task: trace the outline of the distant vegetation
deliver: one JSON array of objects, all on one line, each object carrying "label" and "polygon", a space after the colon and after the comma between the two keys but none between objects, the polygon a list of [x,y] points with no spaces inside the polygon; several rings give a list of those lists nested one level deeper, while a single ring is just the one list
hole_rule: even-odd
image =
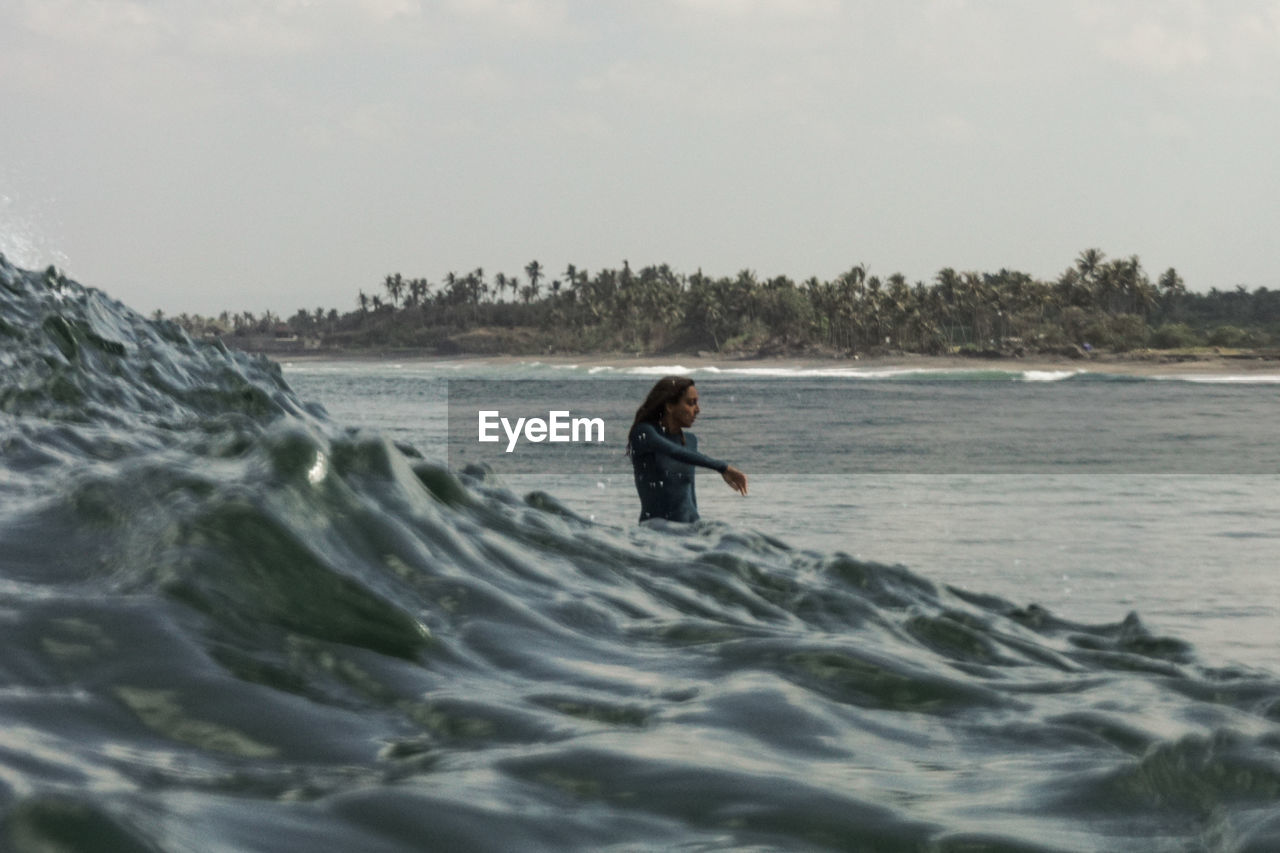
[{"label": "distant vegetation", "polygon": [[1004,268],[993,274],[942,269],[931,282],[910,283],[899,273],[882,279],[858,265],[830,281],[759,277],[745,270],[730,278],[678,273],[666,265],[586,271],[571,265],[554,277],[534,260],[520,277],[474,271],[448,274],[440,283],[388,274],[376,292],[358,291],[355,310],[299,309],[291,318],[226,312],[215,318],[182,315],[174,319],[195,335],[228,337],[228,343],[250,349],[308,349],[354,351],[413,349],[442,353],[524,354],[606,352],[633,354],[706,351],[729,354],[881,354],[894,353],[1020,355],[1215,347],[1258,350],[1280,344],[1280,291],[1236,289],[1193,294],[1172,267],[1152,281],[1136,256],[1112,260],[1090,248],[1052,282]]}]

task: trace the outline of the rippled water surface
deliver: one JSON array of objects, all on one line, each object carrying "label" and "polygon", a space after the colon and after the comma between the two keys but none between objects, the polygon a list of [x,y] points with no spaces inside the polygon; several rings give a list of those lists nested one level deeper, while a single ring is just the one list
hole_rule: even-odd
[{"label": "rippled water surface", "polygon": [[[1179,465],[1124,474],[917,472],[759,477],[744,501],[708,477],[699,482],[702,525],[640,529],[625,469],[525,484],[498,471],[481,479],[445,467],[440,366],[302,365],[287,369],[197,343],[73,282],[0,264],[0,453],[0,822],[2,845],[15,850],[1022,850],[1272,850],[1280,848],[1280,685],[1267,654],[1275,618],[1273,472],[1196,474]],[[760,377],[705,376],[703,447],[741,447],[727,420],[712,420],[714,395]],[[771,377],[832,390],[864,379],[835,377]],[[1242,385],[1237,404],[1266,407],[1265,389]],[[549,367],[484,369],[547,378]]]},{"label": "rippled water surface", "polygon": [[[1280,444],[1270,441],[1271,426],[1280,416],[1280,393],[1272,374],[1151,379],[1076,372],[958,371],[934,372],[855,368],[758,368],[684,370],[699,383],[704,409],[696,427],[706,452],[727,458],[752,474],[752,496],[744,501],[707,472],[699,479],[698,497],[704,516],[784,539],[791,545],[923,570],[936,582],[1004,594],[1086,621],[1115,621],[1135,609],[1222,661],[1270,667],[1280,629],[1280,575],[1272,570],[1280,549]],[[285,376],[305,399],[322,401],[337,420],[364,425],[443,458],[449,387],[515,377],[538,388],[531,398],[559,407],[594,397],[618,399],[625,416],[619,436],[653,378],[680,365],[621,368],[566,364],[390,361],[286,363]],[[617,530],[634,525],[638,505],[628,463],[616,440],[606,456],[590,455],[585,469],[546,463],[544,472],[491,456],[499,480],[520,493],[544,488],[581,516]],[[1065,414],[1084,426],[1066,449],[1049,445]],[[919,450],[950,441],[947,455]],[[960,419],[972,437],[954,441]],[[506,382],[490,382],[499,396]]]}]

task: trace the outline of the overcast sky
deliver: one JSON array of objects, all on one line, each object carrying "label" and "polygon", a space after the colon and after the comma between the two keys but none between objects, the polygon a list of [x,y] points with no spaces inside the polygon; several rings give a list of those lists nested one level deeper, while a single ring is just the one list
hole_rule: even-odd
[{"label": "overcast sky", "polygon": [[535,257],[550,271],[667,262],[679,272],[833,277],[858,262],[878,274],[930,280],[939,269],[1014,269],[1053,278],[1085,248],[1140,258],[1152,276],[1174,265],[1193,289],[1280,286],[1280,2],[1256,0],[626,0],[0,0],[0,251],[26,266],[54,264],[145,312],[353,308],[359,288],[373,294],[390,271],[438,282],[449,270],[518,273]]}]

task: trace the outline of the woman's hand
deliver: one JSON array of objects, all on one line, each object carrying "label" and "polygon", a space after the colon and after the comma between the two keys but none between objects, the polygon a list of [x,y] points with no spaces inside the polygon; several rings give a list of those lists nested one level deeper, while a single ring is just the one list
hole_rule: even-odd
[{"label": "woman's hand", "polygon": [[747,476],[743,472],[730,465],[722,473],[722,477],[729,486],[744,496],[748,495]]}]

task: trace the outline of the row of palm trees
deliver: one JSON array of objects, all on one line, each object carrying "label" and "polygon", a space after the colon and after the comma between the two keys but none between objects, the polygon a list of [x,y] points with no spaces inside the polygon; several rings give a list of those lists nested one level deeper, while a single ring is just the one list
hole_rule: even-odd
[{"label": "row of palm trees", "polygon": [[677,274],[667,265],[599,269],[594,275],[571,264],[552,280],[537,260],[525,265],[523,277],[485,274],[483,269],[447,274],[439,284],[395,273],[384,278],[381,292],[359,291],[353,313],[301,309],[283,325],[269,315],[223,314],[219,325],[234,335],[284,330],[337,346],[436,346],[474,329],[523,330],[523,349],[573,351],[605,350],[647,352],[663,350],[825,349],[845,353],[891,350],[928,353],[964,351],[1047,351],[1085,346],[1123,350],[1151,344],[1189,346],[1207,342],[1216,328],[1229,328],[1232,345],[1268,346],[1280,331],[1280,292],[1236,290],[1191,294],[1173,267],[1151,280],[1137,256],[1109,259],[1097,248],[1084,251],[1056,279],[1046,282],[1007,268],[990,274],[941,269],[931,282],[909,282],[899,273],[881,279],[859,264],[830,280],[808,279],[799,284],[784,276],[761,279],[748,269],[728,277]]},{"label": "row of palm trees", "polygon": [[[301,308],[286,321],[268,309],[260,315],[250,311],[236,312],[222,311],[213,318],[185,312],[170,318],[189,333],[199,337],[222,336],[264,336],[333,331],[341,326],[343,316],[334,308],[318,307],[309,311]],[[166,319],[162,310],[156,310],[152,315],[152,320],[161,321]]]},{"label": "row of palm trees", "polygon": [[[376,311],[389,306],[393,309],[418,307],[433,303],[442,305],[478,304],[485,301],[503,301],[505,293],[510,290],[512,299],[518,298],[526,305],[542,296],[541,283],[544,277],[541,264],[535,260],[525,267],[528,283],[522,285],[520,279],[499,272],[488,282],[482,267],[461,275],[455,272],[448,272],[433,296],[430,292],[433,287],[426,278],[405,279],[399,272],[386,276],[383,285],[388,298],[386,302],[377,294],[370,295],[360,290],[357,297],[357,305],[362,312]],[[551,285],[553,294],[559,291],[560,280],[554,280]]]},{"label": "row of palm trees", "polygon": [[1088,250],[1057,280],[1049,284],[1010,270],[984,274],[943,269],[931,284],[910,284],[900,273],[882,279],[858,264],[829,282],[811,278],[798,284],[785,276],[763,280],[745,270],[732,277],[711,278],[701,272],[680,276],[665,264],[633,270],[625,260],[620,269],[602,269],[593,275],[572,265],[543,292],[545,273],[536,260],[525,267],[526,282],[499,274],[489,282],[480,268],[464,275],[449,274],[435,292],[424,279],[412,279],[410,291],[399,274],[385,278],[386,303],[360,293],[360,311],[387,314],[376,324],[387,334],[406,323],[460,329],[483,324],[533,327],[556,334],[561,347],[651,350],[674,346],[720,350],[765,345],[788,348],[823,347],[845,352],[891,349],[936,353],[963,348],[1056,347],[1096,339],[1094,345],[1128,347],[1139,345],[1146,323],[1161,304],[1187,292],[1181,278],[1170,269],[1153,285],[1136,257],[1108,260],[1099,250]]}]

